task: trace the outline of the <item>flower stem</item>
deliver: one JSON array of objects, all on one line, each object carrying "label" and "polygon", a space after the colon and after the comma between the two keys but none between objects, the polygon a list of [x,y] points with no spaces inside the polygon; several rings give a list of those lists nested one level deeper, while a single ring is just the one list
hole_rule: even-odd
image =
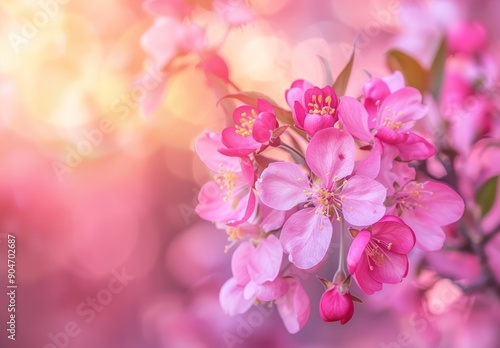
[{"label": "flower stem", "polygon": [[336,273],[336,276],[341,274],[345,277],[346,273],[345,266],[345,256],[344,235],[345,232],[344,229],[344,220],[345,219],[341,218],[341,222],[340,241],[339,260],[339,264],[338,269]]}]

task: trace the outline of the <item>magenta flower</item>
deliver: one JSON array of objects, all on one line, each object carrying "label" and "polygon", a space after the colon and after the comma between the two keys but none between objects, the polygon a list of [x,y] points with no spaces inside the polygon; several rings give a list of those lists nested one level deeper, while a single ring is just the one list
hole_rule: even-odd
[{"label": "magenta flower", "polygon": [[455,191],[446,185],[438,182],[428,181],[422,183],[411,181],[402,187],[392,196],[388,198],[388,214],[397,215],[414,231],[416,238],[416,246],[420,249],[427,251],[437,250],[442,247],[445,239],[445,234],[442,227],[458,221],[462,217],[464,210],[464,201]]},{"label": "magenta flower", "polygon": [[257,240],[257,247],[252,241],[248,241],[241,243],[233,254],[231,266],[233,275],[222,287],[220,293],[220,303],[225,312],[231,315],[241,314],[248,310],[257,299],[264,301],[272,301],[285,295],[288,290],[288,283],[282,278],[278,276],[281,264],[282,256],[282,248],[279,240],[274,235],[270,235],[266,238]]},{"label": "magenta flower", "polygon": [[338,99],[332,87],[328,86],[321,88],[313,86],[310,82],[303,80],[295,80],[292,85],[291,88],[287,90],[285,94],[287,102],[291,109],[296,126],[301,129],[305,130],[308,135],[312,137],[316,132],[324,128],[333,127],[337,119],[336,110],[338,103]]},{"label": "magenta flower", "polygon": [[380,219],[385,213],[384,201],[386,196],[386,189],[375,180],[359,175],[348,177],[354,169],[354,140],[348,133],[334,128],[329,128],[319,131],[314,135],[306,152],[306,160],[314,175],[311,181],[298,164],[293,163],[279,162],[270,164],[255,185],[263,203],[277,210],[289,210],[303,202],[302,209],[294,213],[284,224],[280,238],[285,252],[289,254],[289,260],[299,268],[308,269],[318,264],[326,254],[332,235],[332,225],[330,220],[344,218],[349,223],[357,226],[368,225]]},{"label": "magenta flower", "polygon": [[379,104],[383,100],[392,93],[405,87],[405,80],[403,74],[399,71],[395,71],[395,72],[382,78],[374,77],[366,81],[363,86],[364,105],[370,116],[369,123],[370,127],[373,128]]},{"label": "magenta flower", "polygon": [[353,300],[348,289],[342,289],[344,287],[332,284],[332,286],[324,292],[320,300],[319,307],[320,317],[326,322],[332,322],[339,321],[342,325],[348,322],[352,317],[354,313],[354,307]]},{"label": "magenta flower", "polygon": [[346,130],[355,138],[369,143],[373,142],[375,136],[384,143],[398,147],[399,155],[404,161],[415,160],[424,160],[435,154],[435,148],[423,138],[410,131],[417,120],[425,116],[428,108],[421,103],[422,96],[419,91],[411,87],[405,87],[390,94],[389,87],[380,87],[384,82],[379,82],[372,95],[377,95],[379,99],[374,102],[376,106],[375,114],[369,114],[367,110],[357,99],[347,96],[341,97],[338,113],[339,120]]},{"label": "magenta flower", "polygon": [[457,53],[473,54],[482,52],[487,46],[488,39],[486,30],[482,23],[478,22],[472,22],[458,21],[448,29],[447,38],[448,49],[450,53],[456,54]]},{"label": "magenta flower", "polygon": [[235,126],[225,128],[222,133],[222,141],[226,148],[219,149],[219,152],[228,156],[245,156],[250,154],[259,149],[263,149],[276,140],[274,132],[279,126],[274,113],[272,105],[263,99],[258,99],[258,104],[257,108],[249,105],[242,105],[236,108],[233,113],[233,118]]},{"label": "magenta flower", "polygon": [[253,165],[251,161],[248,157],[238,158],[224,156],[217,150],[222,147],[221,136],[213,132],[206,132],[195,142],[195,150],[200,158],[214,174],[213,181],[206,182],[202,187],[198,196],[199,203],[195,209],[196,213],[205,220],[235,225],[244,222],[249,219],[255,209],[256,203],[256,199],[253,187],[255,177]]},{"label": "magenta flower", "polygon": [[408,259],[407,255],[413,248],[415,244],[415,236],[411,228],[406,225],[402,220],[394,216],[384,216],[381,220],[372,225],[371,229],[364,229],[358,232],[354,229],[355,238],[349,250],[347,261],[349,271],[362,291],[368,294],[372,294],[376,291],[382,290],[382,283],[393,284],[401,282],[408,272]]}]

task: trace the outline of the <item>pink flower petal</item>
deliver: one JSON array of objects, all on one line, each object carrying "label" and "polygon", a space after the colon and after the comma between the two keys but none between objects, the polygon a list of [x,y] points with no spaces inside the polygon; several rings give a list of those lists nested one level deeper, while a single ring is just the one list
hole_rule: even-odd
[{"label": "pink flower petal", "polygon": [[409,136],[409,132],[407,132],[399,133],[389,128],[384,126],[377,129],[376,136],[385,143],[392,144],[403,143],[407,140]]},{"label": "pink flower petal", "polygon": [[250,280],[250,274],[247,266],[250,259],[255,249],[251,242],[247,241],[240,244],[234,252],[232,256],[231,263],[231,268],[233,276],[237,285],[241,286],[245,286]]},{"label": "pink flower petal", "polygon": [[249,136],[244,137],[236,132],[236,128],[234,127],[229,127],[225,128],[222,132],[222,141],[225,146],[230,149],[238,149],[248,151],[247,155],[253,152],[258,149],[261,145],[259,142],[255,141],[253,137]]},{"label": "pink flower petal", "polygon": [[[422,204],[422,207],[418,207],[404,215],[414,216],[417,219],[432,224],[437,224],[440,226],[445,226],[457,221],[462,217],[464,210],[464,200],[455,191],[445,184],[432,181],[422,182],[423,188],[418,190],[418,191],[422,198],[418,202]],[[414,186],[410,186],[409,190]]]},{"label": "pink flower petal", "polygon": [[261,112],[257,118],[254,122],[252,135],[255,140],[260,143],[266,143],[270,138],[274,129],[278,128],[278,123],[274,114],[269,112]]},{"label": "pink flower petal", "polygon": [[367,257],[361,257],[358,263],[356,272],[352,275],[361,290],[367,294],[370,295],[382,289],[382,283],[377,281],[371,276],[369,266],[367,261]]},{"label": "pink flower petal", "polygon": [[219,148],[217,151],[223,155],[230,157],[242,157],[247,156],[251,154],[257,150],[260,146],[260,144],[256,144],[258,145],[256,149],[250,148]]},{"label": "pink flower petal", "polygon": [[310,314],[310,302],[306,292],[300,283],[296,280],[292,278],[287,279],[289,286],[287,294],[276,301],[277,308],[280,316],[288,332],[292,334],[297,333],[306,323]]},{"label": "pink flower petal", "polygon": [[408,254],[413,248],[415,244],[415,236],[411,228],[404,223],[401,219],[395,216],[389,216],[385,216],[372,226],[372,234],[373,238],[379,239],[387,244],[391,243],[390,251],[401,254]]},{"label": "pink flower petal", "polygon": [[404,87],[391,94],[385,98],[380,107],[380,113],[378,119],[378,128],[382,127],[382,125],[388,118],[392,123],[399,122],[404,123],[398,128],[398,132],[402,132],[407,131],[413,127],[415,121],[425,116],[428,111],[428,107],[422,104],[422,95],[418,90],[412,87]]},{"label": "pink flower petal", "polygon": [[214,181],[210,181],[203,185],[198,195],[199,204],[195,208],[196,213],[202,218],[208,221],[220,221],[225,222],[243,216],[245,207],[240,204],[235,207],[237,209],[232,209],[230,205],[224,203],[225,192],[219,188],[219,185]]},{"label": "pink flower petal", "polygon": [[389,88],[391,93],[393,93],[405,87],[405,80],[404,76],[401,71],[397,70],[393,72],[393,73],[382,78]]},{"label": "pink flower petal", "polygon": [[241,163],[240,161],[241,167],[241,172],[246,182],[249,186],[250,187],[252,187],[255,181],[255,171],[252,160],[248,157],[247,158],[246,156],[241,158]]},{"label": "pink flower petal", "polygon": [[277,162],[271,164],[265,169],[260,178],[256,183],[256,188],[263,203],[275,209],[284,210],[289,210],[299,203],[307,200],[304,190],[310,190],[309,180],[302,170],[297,164],[288,162]]},{"label": "pink flower petal", "polygon": [[162,17],[156,19],[151,27],[145,32],[141,38],[141,45],[146,52],[154,59],[156,65],[162,68],[167,65],[170,61],[177,53],[177,40],[176,36],[172,37],[165,37],[164,32],[176,33],[178,29],[182,24],[181,22],[175,19],[167,17]]},{"label": "pink flower petal", "polygon": [[203,132],[203,135],[198,138],[195,143],[195,149],[197,154],[207,167],[214,172],[230,170],[234,172],[241,172],[240,160],[237,158],[225,156],[218,151],[219,148],[223,148],[224,146],[221,139],[221,135],[214,132]]},{"label": "pink flower petal", "polygon": [[361,103],[354,98],[347,96],[342,96],[340,102],[338,112],[338,116],[341,123],[347,132],[348,132],[356,139],[366,142],[370,142],[373,138],[368,126],[369,115]]},{"label": "pink flower petal", "polygon": [[213,75],[219,78],[226,83],[230,83],[229,76],[229,69],[224,59],[215,51],[205,51],[200,54],[202,60],[196,67],[199,68],[207,75],[210,85],[210,75]]},{"label": "pink flower petal", "polygon": [[253,189],[250,188],[248,193],[243,196],[239,196],[234,195],[230,197],[228,201],[231,205],[229,206],[233,209],[235,207],[237,208],[234,210],[239,212],[238,214],[234,214],[233,218],[227,221],[228,225],[236,226],[247,221],[255,212],[257,199]]},{"label": "pink flower petal", "polygon": [[232,114],[232,116],[234,124],[240,125],[241,124],[240,120],[247,117],[252,114],[257,112],[256,108],[255,107],[248,105],[244,104],[235,108]]},{"label": "pink flower petal", "polygon": [[349,223],[358,226],[364,226],[369,225],[379,220],[385,213],[386,209],[384,203],[386,196],[386,190],[383,185],[376,181],[367,177],[357,175],[348,179],[347,183],[342,190],[342,195],[345,197],[342,203],[342,210],[344,218]]},{"label": "pink flower petal", "polygon": [[407,274],[408,268],[408,257],[404,255],[392,252],[393,251],[384,250],[384,258],[381,266],[373,265],[373,269],[370,273],[374,280],[382,283],[395,284],[400,283]]},{"label": "pink flower petal", "polygon": [[354,166],[354,140],[347,132],[339,130],[335,128],[328,128],[317,132],[312,139],[306,151],[306,160],[308,165],[311,169],[322,181],[324,186],[330,188],[335,177],[339,180],[352,173]]},{"label": "pink flower petal", "polygon": [[281,244],[278,238],[274,235],[270,235],[265,239],[260,239],[258,245],[249,257],[247,266],[250,277],[255,284],[261,284],[267,281],[272,281],[278,276],[282,260],[283,252]]},{"label": "pink flower petal", "polygon": [[264,204],[259,204],[262,220],[260,224],[261,228],[266,232],[272,231],[282,227],[285,221],[286,212],[285,211],[273,209]]},{"label": "pink flower petal", "polygon": [[260,113],[266,112],[269,113],[274,114],[274,108],[271,103],[270,103],[266,100],[262,98],[258,98],[257,101],[257,108]]},{"label": "pink flower petal", "polygon": [[433,156],[436,152],[436,148],[432,145],[426,140],[418,135],[412,132],[410,132],[406,141],[394,145],[398,148],[400,157],[403,161],[420,160],[424,160],[429,158]]},{"label": "pink flower petal", "polygon": [[358,263],[360,262],[360,259],[366,257],[364,254],[367,245],[371,238],[371,233],[365,230],[361,230],[358,234],[354,239],[349,249],[347,257],[347,261],[348,269],[351,274],[355,273],[358,267]]},{"label": "pink flower petal", "polygon": [[253,300],[256,298],[257,286],[258,286],[255,282],[251,281],[249,281],[244,287],[243,296],[245,300]]},{"label": "pink flower petal", "polygon": [[304,104],[304,97],[305,91],[313,87],[313,84],[308,81],[304,80],[295,80],[292,84],[290,89],[286,90],[285,95],[286,100],[289,107],[293,109],[295,102],[299,102],[300,104]]},{"label": "pink flower petal", "polygon": [[374,179],[379,175],[380,171],[382,156],[383,147],[382,146],[377,138],[375,138],[375,141],[368,155],[365,159],[357,161],[355,163],[352,175],[360,175]]},{"label": "pink flower petal", "polygon": [[333,127],[336,120],[332,115],[306,114],[304,121],[304,129],[309,136],[313,136],[318,131],[326,128]]},{"label": "pink flower petal", "polygon": [[306,116],[306,111],[302,105],[302,104],[297,101],[296,101],[292,109],[292,115],[296,126],[300,129],[304,129],[304,125]]},{"label": "pink flower petal", "polygon": [[191,52],[200,52],[204,50],[207,46],[207,39],[205,33],[205,28],[197,24],[193,23],[185,23],[177,28],[177,37],[178,45],[182,53]]},{"label": "pink flower petal", "polygon": [[376,106],[374,103],[383,101],[391,92],[388,85],[383,79],[379,78],[372,78],[364,83],[363,88],[363,93],[365,97],[365,104],[366,100],[370,100],[374,107]]},{"label": "pink flower petal", "polygon": [[219,300],[222,308],[225,313],[232,316],[246,312],[252,305],[254,301],[254,299],[249,300],[244,298],[244,288],[237,285],[234,278],[230,278],[229,280],[225,282],[221,288],[219,296]]},{"label": "pink flower petal", "polygon": [[441,249],[444,243],[446,235],[443,230],[439,225],[433,224],[415,215],[406,216],[403,213],[402,220],[410,227],[411,227],[415,234],[416,240],[416,247],[422,250],[427,251],[433,251]]},{"label": "pink flower petal", "polygon": [[314,208],[307,208],[294,213],[285,223],[282,230],[280,238],[285,252],[289,254],[289,260],[297,267],[303,269],[309,269],[315,266],[324,258],[329,247],[332,235],[332,226],[330,220],[321,214],[316,214]]},{"label": "pink flower petal", "polygon": [[257,286],[256,292],[256,296],[259,300],[266,301],[273,301],[283,296],[288,292],[289,286],[288,282],[284,279],[278,276],[274,281],[266,282]]}]

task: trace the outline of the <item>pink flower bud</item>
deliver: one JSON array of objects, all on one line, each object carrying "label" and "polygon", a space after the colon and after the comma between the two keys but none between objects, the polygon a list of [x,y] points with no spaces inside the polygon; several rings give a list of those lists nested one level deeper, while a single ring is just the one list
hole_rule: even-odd
[{"label": "pink flower bud", "polygon": [[343,292],[334,284],[333,287],[325,291],[320,300],[319,310],[321,317],[324,321],[329,322],[340,321],[341,324],[345,324],[352,318],[354,311],[354,307],[352,298],[348,290]]}]

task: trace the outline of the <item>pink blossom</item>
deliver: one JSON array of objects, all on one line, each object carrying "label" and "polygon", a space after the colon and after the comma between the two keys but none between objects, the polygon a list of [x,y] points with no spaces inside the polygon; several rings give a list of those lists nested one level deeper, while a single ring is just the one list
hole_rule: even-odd
[{"label": "pink blossom", "polygon": [[278,276],[281,264],[282,256],[282,248],[279,240],[273,235],[269,235],[268,237],[252,241],[246,241],[240,244],[233,254],[231,266],[233,275],[222,287],[220,293],[220,303],[225,312],[231,315],[240,314],[248,310],[257,298],[264,301],[271,301],[285,295],[288,288],[287,282]]},{"label": "pink blossom", "polygon": [[421,103],[422,98],[419,91],[411,87],[405,87],[387,95],[389,88],[387,87],[384,92],[379,93],[378,97],[383,98],[375,100],[376,110],[374,115],[370,115],[363,105],[357,99],[347,96],[342,97],[339,105],[338,116],[342,125],[355,138],[369,143],[374,141],[375,136],[385,144],[396,147],[399,151],[399,156],[405,161],[426,159],[435,154],[435,148],[422,137],[410,131],[417,120],[425,116],[428,108]]},{"label": "pink blossom", "polygon": [[383,146],[383,153],[380,160],[380,168],[379,173],[376,179],[378,181],[387,188],[387,197],[391,196],[401,187],[410,181],[415,179],[416,175],[416,172],[414,168],[409,166],[408,163],[395,160],[399,156],[399,152],[397,148],[393,146]]},{"label": "pink blossom", "polygon": [[[207,43],[204,28],[194,23],[186,23],[182,22],[177,19],[169,17],[157,17],[153,24],[143,35],[141,39],[141,44],[144,49],[153,59],[156,65],[160,67],[166,67],[175,56],[185,54],[191,52],[199,52],[206,49]],[[169,36],[164,34],[169,32]]]},{"label": "pink blossom", "polygon": [[[200,52],[206,49],[206,43],[205,30],[196,24],[182,22],[176,18],[163,16],[156,18],[152,26],[145,32],[141,38],[141,44],[143,48],[153,60],[153,64],[161,73],[170,74],[174,72],[171,67],[171,63],[176,57],[184,55],[191,52]],[[161,82],[156,84],[153,88],[146,93],[144,98],[141,102],[141,109],[145,115],[149,115],[160,103],[167,87],[167,78],[163,77]],[[145,6],[169,6],[160,1],[145,2]],[[169,32],[169,36],[164,34]]]},{"label": "pink blossom", "polygon": [[263,149],[273,143],[276,139],[273,133],[279,126],[274,113],[272,105],[263,99],[259,99],[257,107],[246,105],[242,105],[236,108],[233,113],[233,119],[235,126],[225,128],[222,132],[222,141],[225,147],[218,150],[228,156],[245,156],[250,154],[259,149]]},{"label": "pink blossom", "polygon": [[280,238],[285,252],[289,254],[289,260],[296,266],[303,269],[311,268],[320,262],[324,257],[332,236],[332,225],[330,220],[336,217],[357,226],[370,224],[381,218],[385,212],[384,202],[386,195],[386,189],[375,180],[359,175],[348,177],[353,172],[354,162],[354,140],[348,133],[334,128],[328,128],[315,133],[306,152],[306,161],[315,176],[312,182],[297,164],[284,162],[271,163],[262,174],[256,186],[263,203],[275,209],[288,210],[304,202],[303,209],[296,212],[284,223]]},{"label": "pink blossom", "polygon": [[300,283],[300,282],[293,278],[285,278],[288,285],[288,289],[285,295],[275,301],[279,314],[288,332],[292,334],[296,333],[302,328],[303,328],[309,317],[310,313],[310,302],[306,292]]},{"label": "pink blossom", "polygon": [[[487,56],[482,54],[481,58],[472,57],[465,55],[455,55],[457,56],[447,58],[446,62],[440,99],[439,120],[442,124],[444,119],[449,130],[447,136],[448,143],[454,150],[466,155],[470,150],[475,141],[489,131],[493,119],[494,107],[490,99],[477,90],[477,85],[478,81],[485,81],[480,83],[485,89],[489,88],[488,76],[496,76],[496,67],[490,67],[487,61],[481,61]],[[487,90],[487,93],[491,93],[491,90]]]},{"label": "pink blossom", "polygon": [[251,161],[248,157],[238,158],[225,156],[218,152],[219,148],[223,147],[220,135],[213,132],[206,132],[195,142],[195,150],[200,158],[214,174],[213,181],[210,181],[203,185],[198,196],[199,203],[195,209],[198,215],[206,220],[232,224],[237,224],[246,221],[254,212],[256,203],[256,199],[253,187],[255,177],[253,165]]},{"label": "pink blossom", "polygon": [[248,0],[213,0],[213,9],[216,14],[225,22],[232,26],[240,26],[251,22],[255,19],[255,15],[251,10],[247,1]]},{"label": "pink blossom", "polygon": [[[399,71],[395,71],[393,74],[380,78],[375,77],[371,78],[364,83],[363,87],[364,101],[364,105],[371,117],[368,122],[374,122],[373,118],[377,112],[378,103],[386,98],[390,94],[396,92],[396,91],[405,87],[405,82],[403,74]],[[369,125],[373,127],[373,123]]]},{"label": "pink blossom", "polygon": [[333,127],[337,119],[336,110],[338,103],[338,99],[332,87],[328,86],[321,88],[313,86],[310,82],[303,80],[297,80],[292,83],[291,88],[287,90],[285,94],[287,102],[291,109],[295,123],[297,127],[306,131],[308,135],[312,137],[316,132],[324,128]]},{"label": "pink blossom", "polygon": [[388,197],[387,202],[390,206],[388,208],[388,214],[396,215],[402,219],[414,232],[416,237],[416,246],[421,249],[428,251],[440,249],[443,245],[445,238],[445,234],[442,227],[458,221],[462,217],[464,210],[464,201],[456,192],[445,184],[432,181],[428,181],[421,183],[415,181],[411,181],[395,192],[393,196]]},{"label": "pink blossom", "polygon": [[454,54],[458,53],[473,54],[481,51],[485,49],[487,42],[487,35],[486,30],[482,24],[478,22],[471,22],[459,21],[451,25],[449,29],[448,28],[447,39],[448,49],[450,53]]},{"label": "pink blossom", "polygon": [[247,238],[258,238],[262,235],[281,228],[285,220],[286,212],[273,209],[264,204],[258,199],[257,207],[254,214],[247,221],[237,225],[227,225],[223,224],[217,227],[221,229],[225,229],[228,235],[228,240],[231,242],[235,242]]},{"label": "pink blossom", "polygon": [[320,278],[326,289],[320,300],[319,307],[319,312],[322,319],[326,322],[332,322],[339,321],[342,325],[348,322],[352,317],[354,313],[354,307],[353,300],[349,291],[348,286],[349,280],[345,280],[339,283],[334,282],[334,283],[328,281]]},{"label": "pink blossom", "polygon": [[382,289],[382,283],[395,284],[401,282],[408,272],[408,259],[407,255],[413,248],[415,244],[415,236],[412,230],[400,218],[393,216],[384,216],[381,220],[372,225],[371,229],[363,229],[359,232],[354,230],[355,238],[349,250],[347,258],[348,268],[358,285],[365,293],[370,294]]},{"label": "pink blossom", "polygon": [[229,69],[224,59],[215,51],[210,50],[200,53],[201,62],[196,66],[199,68],[206,74],[207,78],[209,84],[212,84],[211,77],[214,76],[226,83],[230,83],[229,74]]}]

